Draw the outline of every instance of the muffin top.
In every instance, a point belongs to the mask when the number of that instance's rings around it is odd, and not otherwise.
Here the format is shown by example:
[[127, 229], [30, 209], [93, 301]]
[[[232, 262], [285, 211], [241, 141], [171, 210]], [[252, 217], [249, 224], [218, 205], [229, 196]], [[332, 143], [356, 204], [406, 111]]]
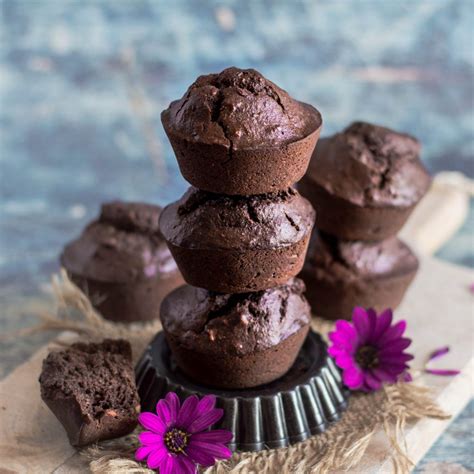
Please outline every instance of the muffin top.
[[181, 99], [173, 102], [162, 114], [162, 121], [167, 133], [172, 133], [190, 141], [208, 144], [218, 144], [234, 150], [276, 146], [296, 141], [305, 137], [319, 128], [322, 123], [321, 114], [311, 106], [292, 99], [288, 94], [255, 70], [231, 67], [219, 73], [201, 76], [191, 85]]
[[221, 294], [186, 285], [174, 290], [163, 302], [161, 308], [161, 321], [166, 332], [177, 338], [182, 345], [189, 349], [205, 353], [224, 353], [234, 355], [242, 355], [256, 352], [274, 346], [309, 324], [311, 317], [309, 305], [303, 295], [305, 288], [302, 280], [295, 278], [290, 280], [284, 285], [258, 292], [239, 294]]
[[178, 269], [159, 231], [158, 222], [161, 208], [151, 204], [114, 201], [102, 205], [99, 218], [88, 225], [79, 238], [66, 245], [60, 257], [61, 264], [66, 270], [79, 276], [105, 282], [124, 282], [140, 279], [163, 277]]
[[160, 229], [166, 240], [174, 245], [187, 248], [228, 249], [267, 249], [288, 246], [299, 241], [311, 231], [315, 217], [315, 212], [310, 203], [292, 188], [275, 193], [243, 197], [219, 195], [207, 192], [191, 187], [180, 200], [166, 207], [162, 212], [160, 219]]
[[429, 175], [419, 158], [421, 144], [412, 136], [394, 131], [387, 128], [362, 122], [355, 122], [342, 132], [318, 141], [307, 176], [330, 193], [347, 200], [359, 206], [411, 206], [418, 202], [426, 192], [431, 182]]
[[415, 271], [418, 267], [418, 260], [409, 247], [396, 237], [391, 237], [385, 240], [374, 242], [348, 241], [340, 240], [330, 235], [315, 231], [312, 235], [303, 271], [308, 271], [332, 280], [352, 280], [357, 279], [368, 280], [401, 275]]

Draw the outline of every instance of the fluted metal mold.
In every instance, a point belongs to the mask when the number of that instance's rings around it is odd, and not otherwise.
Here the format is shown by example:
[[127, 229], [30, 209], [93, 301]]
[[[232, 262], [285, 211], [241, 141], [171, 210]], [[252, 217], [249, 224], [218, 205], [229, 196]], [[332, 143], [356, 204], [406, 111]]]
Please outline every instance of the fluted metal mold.
[[327, 353], [326, 345], [318, 334], [311, 331], [308, 336], [295, 363], [288, 373], [277, 381], [257, 388], [241, 390], [222, 390], [198, 385], [191, 381], [175, 366], [163, 334], [159, 332], [144, 353], [136, 368], [137, 384], [143, 411], [153, 411], [158, 400], [164, 397], [167, 392], [174, 391], [182, 398], [194, 394], [203, 395], [211, 393], [217, 395], [217, 405], [224, 409], [223, 419], [214, 427], [229, 429], [234, 435], [230, 446], [233, 450], [244, 451], [257, 451], [265, 449], [284, 447], [304, 440], [313, 435], [324, 432], [330, 424], [338, 420], [346, 406], [348, 393], [343, 387], [339, 371]]

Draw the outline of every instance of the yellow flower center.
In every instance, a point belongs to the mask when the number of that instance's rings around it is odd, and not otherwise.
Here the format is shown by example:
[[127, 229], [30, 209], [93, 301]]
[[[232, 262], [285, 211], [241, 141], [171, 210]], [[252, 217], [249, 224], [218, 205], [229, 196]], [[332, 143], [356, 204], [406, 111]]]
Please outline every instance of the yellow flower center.
[[182, 430], [177, 428], [173, 428], [166, 432], [164, 439], [165, 444], [167, 448], [171, 453], [178, 454], [183, 454], [186, 447], [188, 443], [189, 438], [189, 434]]

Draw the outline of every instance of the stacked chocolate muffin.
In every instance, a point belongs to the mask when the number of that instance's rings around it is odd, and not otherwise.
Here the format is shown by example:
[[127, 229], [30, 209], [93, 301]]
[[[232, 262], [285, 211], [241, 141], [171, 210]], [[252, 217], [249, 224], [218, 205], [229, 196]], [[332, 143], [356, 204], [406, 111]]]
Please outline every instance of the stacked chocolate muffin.
[[414, 137], [368, 123], [357, 122], [352, 124], [341, 133], [320, 140], [314, 153], [307, 173], [298, 186], [301, 192], [316, 208], [318, 215], [318, 229], [313, 232], [309, 250], [301, 277], [305, 281], [308, 291], [307, 295], [315, 314], [331, 319], [342, 318], [350, 319], [354, 306], [372, 307], [379, 311], [389, 307], [393, 309], [400, 303], [418, 268], [418, 260], [408, 246], [395, 236], [429, 187], [431, 180], [419, 157], [421, 145]]
[[192, 186], [180, 200], [166, 207], [159, 218], [160, 230], [187, 284], [179, 288], [166, 297], [161, 306], [161, 319], [165, 335], [177, 364], [184, 373], [199, 383], [219, 388], [248, 388], [270, 382], [282, 376], [292, 365], [309, 330], [310, 308], [303, 295], [304, 283], [295, 277], [302, 268], [315, 217], [312, 205], [292, 187], [304, 174], [318, 138], [322, 121], [319, 112], [311, 106], [294, 100], [284, 91], [255, 71], [230, 68], [219, 73], [199, 77], [180, 100], [171, 103], [162, 115], [162, 122], [175, 152], [182, 173]]

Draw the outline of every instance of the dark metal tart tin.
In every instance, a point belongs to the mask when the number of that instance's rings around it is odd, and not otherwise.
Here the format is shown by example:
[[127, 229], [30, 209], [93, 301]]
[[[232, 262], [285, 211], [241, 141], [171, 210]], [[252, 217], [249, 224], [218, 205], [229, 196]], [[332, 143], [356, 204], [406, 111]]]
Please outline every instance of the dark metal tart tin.
[[213, 428], [224, 428], [232, 431], [234, 437], [229, 446], [232, 450], [244, 451], [257, 451], [265, 449], [285, 447], [304, 440], [313, 435], [321, 433], [326, 430], [330, 423], [338, 420], [346, 406], [348, 393], [342, 385], [340, 373], [327, 353], [327, 347], [318, 333], [310, 331], [297, 359], [288, 373], [276, 381], [256, 388], [236, 390], [222, 390], [198, 385], [190, 381], [175, 365], [163, 333], [158, 333], [145, 351], [136, 368], [137, 384], [143, 411], [154, 411], [156, 403], [170, 391], [176, 392], [182, 399], [194, 393], [200, 396], [211, 393], [217, 396], [217, 405], [224, 409], [224, 416]]

